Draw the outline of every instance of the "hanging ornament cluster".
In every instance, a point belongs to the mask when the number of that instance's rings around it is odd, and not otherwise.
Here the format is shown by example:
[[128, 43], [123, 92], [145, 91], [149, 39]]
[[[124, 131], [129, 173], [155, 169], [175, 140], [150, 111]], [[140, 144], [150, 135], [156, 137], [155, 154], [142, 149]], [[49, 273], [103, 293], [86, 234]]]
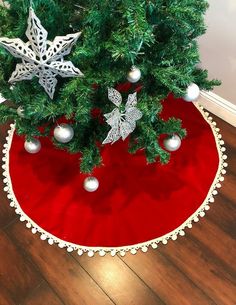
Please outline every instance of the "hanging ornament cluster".
[[177, 151], [181, 146], [181, 139], [178, 135], [174, 134], [176, 135], [168, 136], [164, 141], [164, 145], [165, 149], [171, 152]]
[[[48, 33], [44, 28], [35, 13], [31, 6], [29, 10], [28, 27], [26, 31], [26, 35], [29, 41], [25, 43], [18, 38], [13, 39], [5, 38], [0, 38], [0, 45], [10, 52], [13, 56], [22, 60], [22, 63], [16, 65], [16, 68], [8, 82], [13, 83], [24, 80], [31, 80], [35, 76], [39, 78], [39, 83], [44, 89], [51, 99], [53, 99], [57, 82], [56, 76], [67, 77], [82, 77], [83, 73], [79, 69], [75, 67], [71, 61], [64, 61], [64, 56], [68, 55], [80, 36], [82, 32], [55, 37], [53, 42], [47, 40]], [[127, 101], [123, 108], [122, 101], [122, 97], [119, 91], [112, 88], [108, 90], [108, 99], [116, 106], [113, 111], [104, 115], [107, 123], [111, 128], [103, 144], [112, 143], [117, 142], [121, 137], [124, 141], [136, 128], [136, 122], [142, 118], [142, 113], [137, 107], [137, 93], [129, 94]], [[74, 129], [68, 124], [60, 124], [53, 130], [54, 138], [59, 142], [65, 144], [70, 142], [74, 136]], [[178, 150], [181, 145], [181, 138], [177, 135], [168, 136], [164, 141], [164, 145], [165, 149], [171, 152]], [[25, 140], [24, 147], [29, 154], [37, 154], [41, 149], [41, 142], [36, 138], [29, 141]], [[194, 101], [199, 97], [200, 93], [199, 87], [193, 83], [188, 86], [184, 100], [189, 101]], [[95, 192], [99, 187], [99, 182], [97, 178], [93, 177], [89, 177], [84, 180], [84, 189], [88, 192]], [[141, 78], [141, 70], [133, 65], [127, 76], [127, 80], [131, 83], [137, 83]], [[24, 118], [24, 106], [19, 106], [16, 111], [20, 118]]]
[[[72, 127], [70, 125], [66, 124], [61, 124], [57, 126], [56, 126], [54, 130], [54, 136], [57, 141], [64, 144], [69, 142], [73, 139], [74, 135], [74, 131]], [[38, 139], [34, 139], [30, 141], [25, 141], [24, 146], [25, 150], [29, 153], [34, 154], [38, 153], [41, 149], [41, 143]], [[20, 107], [17, 110], [19, 109], [19, 114], [22, 115], [22, 113]]]
[[56, 76], [58, 75], [62, 77], [82, 77], [83, 75], [81, 71], [73, 65], [72, 61], [64, 61], [64, 57], [70, 53], [72, 48], [76, 43], [81, 34], [81, 32], [64, 36], [56, 36], [53, 42], [47, 40], [48, 33], [41, 24], [32, 7], [29, 10], [28, 27], [26, 33], [26, 35], [29, 40], [26, 44], [18, 38], [13, 39], [5, 38], [0, 38], [0, 45], [10, 52], [13, 56], [22, 60], [22, 64], [17, 64], [15, 70], [8, 82], [13, 83], [24, 80], [30, 80], [36, 75], [39, 79], [39, 83], [45, 90], [52, 100], [53, 98], [57, 82]]
[[192, 83], [187, 87], [186, 94], [183, 98], [185, 101], [189, 102], [193, 102], [197, 100], [199, 98], [200, 94], [200, 90], [198, 86], [194, 83]]
[[113, 111], [109, 113], [104, 115], [106, 119], [107, 124], [111, 126], [111, 129], [108, 134], [106, 138], [103, 142], [103, 144], [112, 143], [112, 144], [121, 138], [124, 140], [135, 130], [136, 126], [136, 121], [142, 118], [142, 113], [137, 107], [137, 93], [130, 94], [126, 103], [124, 112], [121, 110], [122, 98], [121, 93], [116, 90], [112, 88], [108, 88], [108, 99], [117, 107]]
[[54, 130], [54, 137], [58, 142], [63, 143], [65, 144], [69, 142], [73, 139], [74, 135], [74, 131], [72, 127], [70, 125], [66, 124], [61, 124], [57, 126], [56, 126]]
[[140, 69], [135, 66], [132, 66], [131, 70], [128, 72], [127, 79], [129, 82], [134, 83], [138, 82], [141, 78], [141, 73]]

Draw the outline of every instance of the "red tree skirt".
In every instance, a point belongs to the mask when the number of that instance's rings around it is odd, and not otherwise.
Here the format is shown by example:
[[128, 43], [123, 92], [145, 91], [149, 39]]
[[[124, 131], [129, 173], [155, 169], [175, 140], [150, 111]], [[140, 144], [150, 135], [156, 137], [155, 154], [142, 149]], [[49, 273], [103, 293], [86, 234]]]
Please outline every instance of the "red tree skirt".
[[167, 243], [169, 238], [176, 239], [179, 234], [184, 236], [184, 227], [192, 227], [192, 221], [199, 221], [199, 216], [203, 217], [209, 208], [209, 204], [214, 201], [213, 195], [216, 195], [226, 167], [223, 143], [214, 122], [210, 118], [206, 119], [202, 109], [190, 103], [170, 98], [165, 103], [163, 117], [168, 118], [172, 116], [182, 118], [184, 127], [188, 130], [188, 137], [183, 140], [181, 148], [177, 152], [171, 153], [171, 162], [167, 165], [153, 164], [147, 165], [143, 151], [139, 151], [136, 155], [130, 155], [127, 151], [127, 142], [120, 141], [113, 145], [106, 145], [102, 153], [105, 166], [95, 169], [94, 176], [99, 179], [100, 187], [95, 193], [88, 193], [83, 188], [83, 181], [86, 176], [79, 173], [78, 155], [70, 155], [66, 152], [55, 149], [49, 139], [42, 139], [42, 151], [35, 155], [28, 154], [24, 149], [24, 138], [14, 135], [14, 124], [9, 132], [8, 142], [4, 148], [4, 180], [11, 204], [21, 216], [21, 221], [26, 221], [27, 227], [32, 228], [32, 233], [41, 232], [41, 238], [51, 243], [58, 243], [60, 247], [67, 247], [68, 251], [78, 250], [79, 255], [86, 251], [90, 257], [97, 251], [102, 255], [111, 250], [112, 256], [119, 251], [123, 256], [128, 249], [134, 254], [139, 247], [145, 252], [150, 245], [156, 249], [158, 242]]

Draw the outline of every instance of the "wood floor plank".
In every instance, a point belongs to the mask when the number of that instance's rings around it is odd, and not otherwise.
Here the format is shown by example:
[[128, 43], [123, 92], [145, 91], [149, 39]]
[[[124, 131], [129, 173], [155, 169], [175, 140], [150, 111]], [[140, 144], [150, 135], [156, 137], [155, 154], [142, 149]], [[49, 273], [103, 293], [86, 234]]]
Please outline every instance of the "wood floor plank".
[[207, 212], [207, 219], [209, 219], [222, 229], [225, 233], [235, 240], [236, 240], [236, 205], [232, 202], [234, 201], [230, 200], [221, 194], [219, 194], [216, 198], [216, 199], [210, 210], [210, 211]]
[[110, 297], [116, 305], [141, 305], [145, 304], [152, 305], [164, 305], [163, 301], [151, 290], [146, 286], [142, 280], [138, 277], [117, 257], [113, 257], [110, 255], [106, 255], [105, 257], [101, 257], [97, 256], [91, 259], [85, 255], [80, 257], [76, 254], [72, 254], [75, 258], [80, 264], [95, 280]]
[[0, 286], [4, 287], [8, 291], [10, 295], [14, 301], [19, 303], [26, 297], [28, 293], [38, 285], [42, 280], [42, 278], [34, 267], [20, 251], [15, 245], [13, 241], [1, 230], [0, 235]]
[[24, 305], [47, 305], [63, 305], [66, 303], [63, 303], [55, 293], [45, 281], [42, 285], [41, 285], [21, 304]]
[[220, 193], [224, 195], [226, 197], [232, 200], [233, 204], [235, 204], [236, 206], [236, 174], [230, 172], [229, 171], [225, 177], [225, 180], [221, 189], [220, 188]]
[[115, 305], [102, 290], [75, 260], [64, 250], [60, 249], [56, 246], [49, 246], [45, 241], [41, 241], [38, 236], [35, 236], [21, 224], [15, 223], [8, 228], [8, 231], [11, 236], [20, 247], [25, 250], [26, 255], [30, 256], [35, 265], [37, 265], [43, 276], [60, 298], [67, 305], [110, 305]]
[[[221, 229], [208, 219], [206, 218], [199, 223], [195, 224], [194, 229], [190, 231], [190, 234], [200, 241], [202, 243], [209, 249], [225, 264], [225, 268], [227, 267], [235, 271], [235, 277], [236, 275], [236, 259], [235, 261], [236, 253], [236, 241], [221, 230]], [[210, 235], [210, 241], [208, 240]]]
[[[0, 181], [0, 229], [2, 229], [7, 226], [10, 222], [17, 218], [17, 216], [14, 211], [10, 206], [9, 203], [9, 199], [5, 196], [7, 195], [3, 192], [3, 188], [4, 186], [2, 181]], [[1, 172], [0, 174], [1, 176]]]
[[8, 125], [7, 123], [5, 124], [0, 126], [0, 142], [1, 146], [6, 143], [6, 140], [7, 132], [10, 128], [10, 122]]
[[236, 128], [232, 126], [226, 122], [215, 116], [212, 117], [214, 117], [214, 121], [216, 121], [217, 125], [220, 129], [220, 133], [222, 134], [223, 138], [224, 141], [233, 148], [236, 149]]
[[226, 162], [228, 163], [227, 172], [236, 173], [236, 149], [232, 149], [232, 147], [228, 146], [226, 146], [226, 150], [227, 149], [225, 153], [227, 155], [227, 159]]
[[215, 303], [188, 278], [174, 265], [164, 256], [158, 251], [150, 249], [147, 253], [138, 252], [135, 256], [130, 254], [126, 255], [125, 257], [121, 258], [128, 266], [142, 278], [144, 282], [148, 285], [163, 299], [166, 304], [171, 305], [187, 305], [192, 304], [194, 299], [194, 305], [215, 305]]
[[[224, 305], [234, 305], [236, 298], [236, 278], [227, 273], [221, 263], [207, 247], [202, 247], [196, 240], [192, 240], [188, 235], [175, 241], [176, 242], [171, 241], [165, 246], [159, 249], [163, 255], [165, 255], [189, 278], [217, 304]], [[209, 243], [211, 242], [210, 235], [209, 237]]]
[[[16, 304], [12, 298], [10, 294], [4, 287], [0, 285], [0, 304], [3, 305], [16, 305]], [[2, 276], [1, 274], [0, 277]]]
[[[3, 191], [4, 185], [2, 177], [3, 170], [1, 166], [0, 167], [0, 214], [0, 229], [4, 228], [7, 224], [16, 218], [16, 215], [14, 211], [10, 206], [9, 204], [9, 200], [6, 196], [6, 193]], [[5, 138], [7, 134], [6, 131], [8, 128], [7, 124], [3, 126], [1, 126], [0, 131], [0, 160], [2, 160], [3, 155], [2, 151], [3, 145], [5, 142]]]

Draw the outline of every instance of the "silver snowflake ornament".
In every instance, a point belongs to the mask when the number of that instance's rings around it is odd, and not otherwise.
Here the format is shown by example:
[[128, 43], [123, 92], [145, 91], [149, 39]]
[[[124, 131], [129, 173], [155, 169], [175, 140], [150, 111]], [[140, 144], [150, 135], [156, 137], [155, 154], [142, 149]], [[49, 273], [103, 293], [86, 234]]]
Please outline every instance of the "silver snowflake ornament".
[[22, 60], [22, 64], [17, 64], [14, 72], [13, 72], [9, 82], [12, 83], [24, 80], [30, 80], [36, 75], [39, 79], [39, 83], [45, 90], [52, 100], [53, 98], [57, 81], [56, 76], [58, 75], [62, 77], [74, 77], [78, 76], [82, 77], [83, 73], [79, 69], [75, 67], [71, 61], [64, 61], [63, 57], [69, 54], [72, 48], [76, 43], [81, 34], [81, 32], [64, 36], [56, 36], [53, 42], [47, 40], [48, 33], [41, 24], [40, 20], [35, 14], [34, 10], [31, 7], [29, 11], [28, 26], [26, 35], [29, 40], [26, 44], [18, 38], [14, 39], [4, 38], [0, 38], [0, 45], [10, 52], [13, 56]]
[[125, 106], [125, 110], [121, 111], [120, 107], [122, 103], [122, 97], [120, 93], [116, 90], [112, 88], [108, 89], [108, 99], [117, 107], [113, 111], [109, 113], [104, 115], [107, 123], [112, 127], [103, 143], [104, 144], [112, 143], [112, 144], [121, 138], [124, 140], [135, 130], [136, 126], [136, 121], [142, 118], [142, 113], [137, 107], [137, 93], [129, 94], [127, 102]]

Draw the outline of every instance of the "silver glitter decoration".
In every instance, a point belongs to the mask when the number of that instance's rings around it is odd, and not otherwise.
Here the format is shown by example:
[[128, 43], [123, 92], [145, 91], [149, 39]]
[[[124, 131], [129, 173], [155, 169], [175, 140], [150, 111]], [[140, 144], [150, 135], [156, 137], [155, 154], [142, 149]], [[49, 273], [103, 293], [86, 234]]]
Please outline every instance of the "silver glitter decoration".
[[130, 94], [126, 103], [124, 112], [120, 108], [122, 101], [122, 97], [120, 93], [116, 90], [112, 88], [108, 89], [108, 99], [117, 107], [113, 111], [109, 113], [104, 115], [107, 123], [112, 127], [103, 143], [104, 144], [112, 143], [112, 144], [121, 138], [124, 140], [135, 130], [136, 126], [136, 121], [142, 118], [142, 112], [136, 107], [137, 103], [137, 93]]
[[24, 80], [30, 80], [36, 75], [39, 79], [39, 83], [45, 90], [52, 100], [53, 98], [57, 82], [56, 76], [58, 75], [62, 77], [70, 77], [83, 76], [82, 72], [77, 68], [73, 64], [71, 61], [64, 61], [64, 56], [68, 55], [71, 51], [71, 49], [76, 43], [81, 34], [81, 32], [64, 36], [56, 36], [53, 42], [47, 40], [48, 33], [41, 24], [33, 9], [31, 7], [29, 11], [28, 26], [26, 35], [29, 40], [26, 44], [18, 38], [13, 39], [5, 38], [0, 38], [0, 45], [10, 52], [13, 56], [22, 60], [22, 64], [17, 64], [14, 72], [13, 72], [9, 82], [13, 83]]

